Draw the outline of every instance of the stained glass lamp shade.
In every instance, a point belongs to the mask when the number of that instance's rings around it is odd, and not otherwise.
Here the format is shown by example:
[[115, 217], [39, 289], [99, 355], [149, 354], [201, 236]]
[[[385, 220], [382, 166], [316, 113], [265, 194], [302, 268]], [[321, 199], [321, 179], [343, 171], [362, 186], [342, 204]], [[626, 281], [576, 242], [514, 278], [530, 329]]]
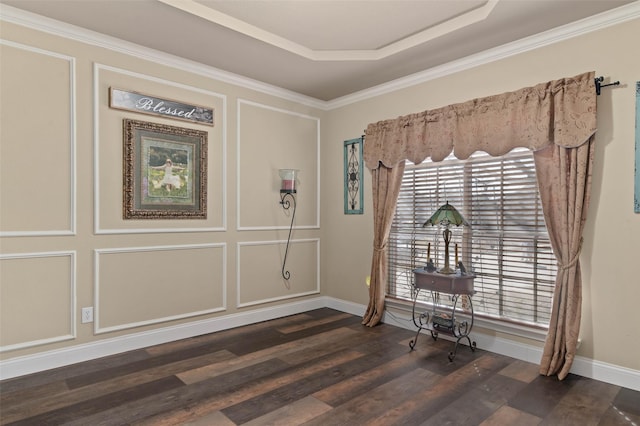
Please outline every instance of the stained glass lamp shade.
[[469, 225], [462, 215], [451, 205], [447, 201], [446, 204], [441, 206], [423, 225], [423, 227], [429, 225], [441, 225], [445, 227], [443, 234], [445, 245], [445, 254], [444, 267], [437, 271], [444, 274], [451, 274], [455, 272], [455, 269], [451, 269], [449, 265], [449, 241], [450, 243], [452, 233], [449, 228], [451, 224], [456, 226], [465, 225]]

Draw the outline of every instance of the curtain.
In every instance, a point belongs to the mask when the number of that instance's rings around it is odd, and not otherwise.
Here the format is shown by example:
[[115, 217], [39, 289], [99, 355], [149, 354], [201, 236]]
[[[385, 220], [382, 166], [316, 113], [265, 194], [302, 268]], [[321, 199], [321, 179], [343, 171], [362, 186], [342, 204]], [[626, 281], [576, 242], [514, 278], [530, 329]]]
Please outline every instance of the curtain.
[[393, 167], [400, 162], [408, 160], [417, 165], [429, 157], [434, 161], [441, 161], [453, 151], [457, 158], [466, 160], [474, 151], [483, 151], [495, 156], [503, 155], [516, 147], [526, 147], [535, 152], [553, 143], [568, 148], [583, 145], [596, 131], [596, 98], [593, 71], [575, 77], [556, 80], [512, 92], [476, 99], [462, 103], [369, 124], [366, 128], [363, 155], [366, 167], [372, 170], [383, 164], [387, 167]]
[[586, 218], [587, 207], [589, 202], [594, 145], [592, 137], [588, 142], [578, 147], [569, 149], [555, 145], [551, 145], [543, 150], [534, 153], [539, 189], [549, 236], [558, 263], [558, 267], [549, 329], [540, 366], [540, 373], [546, 375], [557, 374], [560, 379], [564, 379], [569, 372], [576, 352], [580, 326], [582, 293], [580, 264], [579, 259], [582, 242], [582, 233]]
[[[386, 211], [392, 206], [394, 211], [397, 193], [390, 190], [391, 184], [386, 179], [382, 185], [377, 170], [382, 169], [387, 176], [402, 168], [407, 160], [417, 165], [429, 157], [434, 161], [440, 161], [453, 152], [457, 158], [466, 159], [475, 151], [483, 151], [494, 156], [500, 156], [517, 147], [526, 147], [533, 150], [545, 218], [559, 267], [548, 335], [540, 367], [542, 374], [557, 374], [560, 379], [564, 378], [570, 369], [576, 349], [581, 307], [581, 276], [578, 258], [580, 253], [582, 234], [589, 198], [594, 134], [596, 130], [596, 100], [594, 72], [587, 72], [574, 77], [559, 79], [514, 91], [369, 124], [365, 133], [364, 160], [374, 177], [374, 245], [371, 274], [370, 299], [363, 323], [372, 326], [378, 323], [382, 315], [387, 278], [386, 248], [393, 212]], [[390, 214], [388, 225], [383, 221]]]
[[384, 311], [384, 303], [387, 284], [387, 244], [391, 226], [395, 212], [397, 200], [405, 167], [404, 161], [391, 168], [381, 165], [372, 171], [373, 210], [374, 214], [374, 232], [373, 251], [369, 292], [369, 303], [363, 319], [362, 323], [371, 327], [379, 323]]

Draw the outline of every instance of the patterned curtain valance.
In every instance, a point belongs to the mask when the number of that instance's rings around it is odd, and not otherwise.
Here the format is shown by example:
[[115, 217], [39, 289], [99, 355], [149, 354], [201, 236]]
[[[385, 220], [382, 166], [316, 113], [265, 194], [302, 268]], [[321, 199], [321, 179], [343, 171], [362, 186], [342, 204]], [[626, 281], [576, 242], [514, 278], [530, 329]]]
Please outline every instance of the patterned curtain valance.
[[365, 132], [366, 138], [363, 153], [365, 164], [369, 169], [375, 169], [382, 163], [389, 168], [406, 159], [417, 165], [429, 157], [434, 161], [441, 161], [453, 151], [457, 158], [466, 159], [475, 151], [484, 151], [494, 156], [502, 155], [517, 147], [526, 147], [536, 152], [552, 143], [567, 148], [577, 147], [588, 141], [596, 130], [596, 111], [595, 72], [588, 72], [577, 76], [551, 81], [515, 91], [478, 99], [369, 124]]

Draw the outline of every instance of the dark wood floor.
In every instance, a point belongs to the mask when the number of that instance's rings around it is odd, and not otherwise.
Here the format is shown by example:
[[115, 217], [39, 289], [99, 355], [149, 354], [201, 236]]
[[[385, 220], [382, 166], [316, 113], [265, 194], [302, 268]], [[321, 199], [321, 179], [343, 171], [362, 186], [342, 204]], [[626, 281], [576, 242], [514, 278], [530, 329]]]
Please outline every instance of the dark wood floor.
[[385, 324], [370, 329], [360, 325], [361, 318], [329, 309], [322, 309], [294, 316], [162, 345], [0, 382], [0, 420], [2, 424], [140, 425], [360, 425], [640, 425], [640, 392], [572, 375], [563, 381], [538, 375], [538, 366], [478, 349], [474, 352], [463, 346], [452, 363], [447, 358], [453, 342], [421, 335], [415, 350], [410, 352], [408, 344], [415, 333]]

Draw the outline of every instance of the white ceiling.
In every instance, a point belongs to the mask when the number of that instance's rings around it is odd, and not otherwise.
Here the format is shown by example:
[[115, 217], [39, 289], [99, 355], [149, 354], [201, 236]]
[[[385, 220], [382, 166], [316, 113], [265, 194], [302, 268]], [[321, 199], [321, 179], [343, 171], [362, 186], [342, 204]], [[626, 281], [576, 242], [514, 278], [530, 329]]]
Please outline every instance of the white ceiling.
[[544, 33], [578, 25], [586, 18], [592, 19], [629, 10], [638, 12], [640, 0], [350, 0], [27, 0], [0, 0], [3, 4], [67, 23], [256, 80], [322, 101], [334, 100], [461, 59]]

